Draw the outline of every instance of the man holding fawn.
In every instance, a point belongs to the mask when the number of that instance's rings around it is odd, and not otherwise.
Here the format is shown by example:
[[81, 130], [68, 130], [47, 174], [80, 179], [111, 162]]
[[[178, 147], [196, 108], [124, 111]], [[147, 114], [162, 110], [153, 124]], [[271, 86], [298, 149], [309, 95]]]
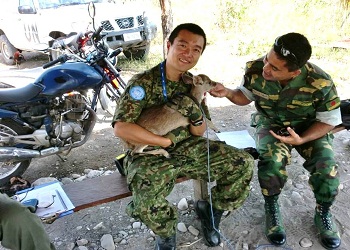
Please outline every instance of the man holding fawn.
[[[136, 75], [130, 80], [125, 91], [118, 101], [112, 125], [116, 136], [128, 141], [149, 145], [149, 150], [157, 148], [164, 148], [170, 153], [171, 159], [158, 155], [142, 154], [128, 155], [124, 160], [124, 165], [127, 175], [127, 182], [133, 194], [133, 200], [128, 204], [127, 213], [131, 216], [140, 220], [157, 234], [156, 249], [176, 249], [176, 237], [177, 211], [166, 199], [174, 187], [176, 179], [181, 176], [208, 181], [208, 171], [210, 171], [210, 181], [216, 181], [216, 186], [211, 189], [212, 203], [200, 200], [196, 202], [196, 211], [202, 222], [202, 228], [206, 244], [210, 246], [216, 246], [220, 244], [219, 223], [224, 210], [231, 211], [241, 206], [249, 194], [249, 184], [252, 177], [254, 161], [252, 157], [243, 150], [237, 149], [219, 141], [208, 141], [203, 135], [207, 128], [204, 116], [210, 119], [208, 112], [201, 112], [208, 109], [203, 101], [199, 106], [187, 95], [191, 89], [191, 85], [184, 83], [181, 76], [196, 65], [206, 46], [206, 36], [201, 27], [192, 23], [184, 23], [176, 27], [169, 36], [167, 59], [151, 69]], [[190, 119], [190, 125], [177, 128], [164, 136], [155, 135], [135, 123], [144, 109], [164, 104], [168, 105]]]

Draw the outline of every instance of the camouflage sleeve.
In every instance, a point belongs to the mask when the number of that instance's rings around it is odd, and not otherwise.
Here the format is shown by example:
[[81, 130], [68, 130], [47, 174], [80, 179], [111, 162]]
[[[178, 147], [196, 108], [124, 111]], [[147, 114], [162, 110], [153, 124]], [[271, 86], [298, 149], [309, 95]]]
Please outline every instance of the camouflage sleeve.
[[[317, 104], [316, 111], [316, 119], [324, 123], [329, 124], [335, 126], [342, 123], [340, 109], [340, 99], [337, 93], [336, 88], [332, 82], [333, 81], [327, 80], [329, 81], [323, 80], [323, 83], [328, 82], [332, 84], [330, 88], [328, 88], [329, 91], [325, 94], [323, 98], [320, 98], [320, 100]], [[323, 92], [325, 91], [321, 91], [321, 93]]]
[[172, 142], [172, 145], [169, 147], [175, 147], [177, 143], [182, 141], [190, 137], [191, 135], [190, 131], [189, 131], [188, 127], [179, 127], [171, 131], [163, 137], [169, 138]]
[[116, 121], [135, 123], [147, 102], [147, 96], [149, 87], [146, 83], [143, 78], [143, 74], [139, 74], [134, 76], [130, 79], [126, 88], [124, 92], [117, 101], [116, 109], [113, 118], [112, 123], [112, 127]]
[[255, 101], [255, 98], [253, 92], [253, 87], [252, 85], [258, 77], [261, 77], [263, 65], [263, 58], [260, 58], [254, 61], [250, 61], [246, 63], [245, 72], [244, 76], [243, 76], [241, 85], [237, 88], [237, 89], [241, 90], [246, 97], [251, 101]]
[[316, 65], [311, 63], [306, 63], [306, 67], [308, 75], [307, 83], [311, 85], [315, 90], [313, 93], [314, 103], [316, 112], [325, 112], [334, 110], [340, 107], [340, 99], [338, 95], [336, 87], [330, 75], [326, 73], [326, 72]]
[[251, 79], [250, 69], [251, 69], [252, 62], [247, 62], [246, 65], [245, 69], [245, 73], [242, 79], [242, 80], [241, 84], [239, 88], [242, 89], [240, 88], [244, 89], [243, 88], [249, 91], [253, 90], [252, 89], [251, 84], [250, 78]]
[[[241, 86], [237, 87], [237, 89], [239, 89], [246, 97], [248, 99], [251, 101], [255, 101], [255, 96], [254, 98], [253, 92], [244, 86], [245, 82], [249, 82], [245, 79], [245, 76], [242, 81], [242, 82]], [[246, 85], [248, 85], [247, 83]]]
[[198, 102], [195, 101], [188, 95], [180, 93], [180, 94], [173, 95], [171, 99], [165, 104], [172, 109], [176, 110], [184, 116], [189, 118], [191, 122], [192, 121], [197, 121], [202, 115], [201, 109], [200, 108]]
[[324, 86], [323, 88], [319, 89], [318, 93], [315, 95], [318, 100], [316, 103], [316, 111], [319, 112], [323, 112], [330, 111], [336, 109], [340, 107], [340, 99], [337, 93], [336, 87], [335, 86], [331, 80], [319, 79], [312, 84], [317, 84], [317, 82], [321, 82], [319, 84]]
[[316, 119], [324, 123], [335, 126], [342, 123], [341, 122], [340, 103], [340, 99], [337, 92], [336, 87], [330, 75], [317, 66], [311, 63], [307, 63], [306, 68], [309, 74], [308, 83], [312, 85], [316, 90], [313, 94], [314, 99], [314, 103], [316, 114]]

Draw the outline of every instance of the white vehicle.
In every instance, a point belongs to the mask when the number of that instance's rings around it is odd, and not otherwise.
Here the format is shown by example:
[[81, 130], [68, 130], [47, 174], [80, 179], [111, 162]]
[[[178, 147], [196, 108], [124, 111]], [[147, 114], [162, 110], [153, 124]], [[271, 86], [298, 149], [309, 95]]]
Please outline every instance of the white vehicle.
[[[2, 0], [0, 11], [0, 59], [4, 63], [10, 65], [14, 64], [14, 56], [17, 51], [40, 51], [45, 53], [49, 53], [48, 49], [52, 44], [55, 39], [62, 38], [73, 32], [85, 32], [93, 29], [92, 25], [103, 27], [102, 35], [111, 49], [122, 48], [124, 55], [128, 58], [141, 59], [145, 59], [148, 54], [151, 40], [155, 38], [157, 31], [157, 26], [152, 22], [143, 9], [145, 6], [135, 5], [129, 5], [108, 0], [20, 0]], [[94, 2], [96, 6], [96, 23], [92, 24], [87, 10], [89, 2]]]

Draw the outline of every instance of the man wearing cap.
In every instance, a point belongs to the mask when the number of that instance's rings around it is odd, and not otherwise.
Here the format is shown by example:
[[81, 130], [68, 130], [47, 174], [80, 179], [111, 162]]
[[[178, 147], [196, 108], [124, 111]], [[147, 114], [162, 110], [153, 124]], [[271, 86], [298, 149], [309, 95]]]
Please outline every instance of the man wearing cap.
[[255, 139], [259, 155], [258, 170], [258, 177], [265, 204], [266, 226], [265, 233], [269, 241], [275, 245], [284, 245], [286, 241], [286, 235], [278, 202], [278, 198], [287, 180], [286, 166], [291, 162], [291, 151], [293, 147], [305, 160], [303, 167], [310, 172], [309, 182], [316, 200], [314, 223], [320, 234], [321, 244], [328, 249], [337, 249], [341, 243], [340, 235], [331, 213], [330, 209], [338, 193], [339, 179], [337, 170], [338, 166], [335, 160], [332, 145], [334, 137], [330, 132], [334, 126], [342, 123], [340, 112], [340, 101], [334, 84], [330, 76], [321, 69], [308, 61], [311, 57], [312, 49], [306, 37], [298, 33], [288, 33], [276, 39], [270, 51], [264, 56], [254, 61], [247, 62], [245, 72], [241, 86], [236, 89], [229, 89], [220, 84], [209, 93], [213, 96], [227, 98], [236, 105], [246, 105], [254, 101], [257, 110], [252, 116], [251, 125], [256, 128]]

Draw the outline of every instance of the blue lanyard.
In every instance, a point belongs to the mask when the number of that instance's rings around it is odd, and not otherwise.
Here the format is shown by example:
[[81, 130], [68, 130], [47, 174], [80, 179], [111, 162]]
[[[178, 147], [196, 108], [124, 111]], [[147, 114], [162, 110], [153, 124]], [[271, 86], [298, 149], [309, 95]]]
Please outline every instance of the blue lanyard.
[[166, 61], [163, 61], [160, 65], [161, 76], [162, 86], [162, 90], [163, 96], [165, 101], [167, 101], [167, 96], [166, 85], [166, 81], [164, 67], [164, 62]]

